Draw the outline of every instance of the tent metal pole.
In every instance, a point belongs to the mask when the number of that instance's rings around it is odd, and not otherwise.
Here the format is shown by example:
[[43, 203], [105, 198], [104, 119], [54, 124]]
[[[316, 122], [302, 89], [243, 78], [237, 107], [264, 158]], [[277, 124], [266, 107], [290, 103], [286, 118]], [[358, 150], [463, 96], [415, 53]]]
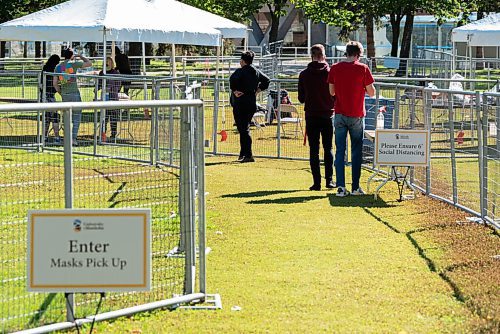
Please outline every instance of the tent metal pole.
[[[312, 34], [311, 30], [312, 28], [312, 24], [311, 19], [308, 19], [307, 22], [307, 39], [308, 55], [310, 55], [310, 51], [312, 43], [311, 42], [311, 38]], [[359, 40], [358, 38], [357, 40]]]
[[116, 57], [115, 49], [116, 45], [115, 41], [112, 41], [111, 52], [111, 56], [114, 61], [115, 61], [115, 55]]
[[249, 38], [251, 29], [246, 29], [246, 31], [244, 43], [244, 51], [248, 51], [249, 42]]
[[218, 79], [219, 79], [219, 71], [220, 61], [221, 51], [222, 39], [222, 35], [219, 39], [219, 42], [217, 48], [216, 55], [216, 69], [215, 78]]
[[171, 44], [171, 55], [172, 73], [172, 77], [177, 77], [176, 70], [176, 46], [175, 44]]
[[[100, 114], [100, 125], [99, 129], [94, 130], [99, 132], [99, 142], [101, 143], [106, 140], [105, 137], [104, 125], [105, 125], [106, 110], [105, 109], [101, 109]], [[106, 29], [104, 26], [103, 33], [103, 62], [102, 69], [104, 76], [106, 76], [107, 70], [106, 62], [107, 54], [107, 42]], [[101, 93], [101, 100], [104, 101], [106, 100], [106, 90], [107, 92], [106, 86], [107, 82], [106, 80], [102, 80]]]
[[146, 75], [146, 61], [145, 57], [146, 59], [145, 48], [145, 42], [142, 42], [142, 63], [143, 75]]

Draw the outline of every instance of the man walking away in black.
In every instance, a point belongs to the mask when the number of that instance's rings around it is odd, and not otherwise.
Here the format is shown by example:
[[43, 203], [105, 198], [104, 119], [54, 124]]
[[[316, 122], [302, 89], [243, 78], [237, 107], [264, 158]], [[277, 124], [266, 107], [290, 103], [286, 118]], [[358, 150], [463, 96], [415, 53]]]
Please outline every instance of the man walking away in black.
[[325, 60], [325, 50], [323, 45], [317, 44], [311, 47], [311, 52], [312, 62], [308, 64], [308, 67], [300, 73], [299, 77], [298, 92], [298, 98], [301, 103], [305, 103], [306, 132], [309, 141], [310, 155], [310, 165], [313, 178], [313, 185], [308, 189], [317, 191], [321, 190], [321, 178], [319, 152], [321, 135], [324, 154], [326, 188], [336, 188], [332, 180], [333, 174], [333, 155], [332, 150], [333, 128], [333, 107], [334, 101], [329, 92], [329, 86], [327, 81], [329, 72], [329, 67]]
[[237, 69], [230, 77], [230, 87], [232, 92], [230, 100], [233, 108], [233, 114], [240, 137], [240, 152], [238, 161], [242, 163], [251, 162], [255, 162], [252, 151], [252, 140], [250, 136], [250, 123], [256, 110], [256, 95], [260, 92], [268, 88], [270, 81], [268, 77], [252, 65], [254, 56], [254, 52], [250, 51], [246, 51], [242, 53], [240, 63], [241, 68]]
[[[119, 47], [115, 46], [115, 56], [116, 68], [121, 75], [128, 75], [126, 76], [132, 75], [132, 73], [128, 56], [122, 53]], [[122, 83], [123, 87], [123, 91], [127, 96], [129, 91], [131, 83], [130, 81], [124, 81]]]

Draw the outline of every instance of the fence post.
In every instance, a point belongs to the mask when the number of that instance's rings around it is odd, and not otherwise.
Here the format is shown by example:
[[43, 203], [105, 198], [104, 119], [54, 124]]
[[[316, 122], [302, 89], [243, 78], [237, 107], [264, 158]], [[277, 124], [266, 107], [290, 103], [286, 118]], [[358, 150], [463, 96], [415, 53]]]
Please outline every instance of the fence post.
[[458, 203], [457, 178], [456, 167], [456, 154], [455, 150], [454, 131], [454, 125], [453, 102], [453, 96], [449, 91], [448, 95], [449, 107], [448, 106], [449, 116], [450, 140], [451, 167], [452, 177], [452, 191], [453, 203], [456, 204]]
[[[155, 164], [155, 145], [156, 139], [155, 141], [156, 135], [156, 126], [158, 114], [157, 112], [157, 108], [152, 108], [152, 114], [150, 120], [150, 164], [153, 165]], [[154, 99], [156, 97], [152, 96], [153, 100]], [[152, 93], [154, 93], [154, 90], [152, 90]]]
[[[45, 112], [38, 111], [37, 130], [37, 139], [38, 149], [37, 147], [38, 153], [42, 151], [45, 144], [45, 131]], [[40, 95], [40, 89], [37, 90], [37, 101], [41, 102], [46, 103], [46, 82], [47, 78], [45, 73], [40, 72], [38, 75], [38, 83], [41, 83], [42, 87], [41, 88], [42, 95]], [[42, 135], [39, 134], [42, 133]], [[47, 131], [48, 133], [48, 128]]]
[[432, 184], [431, 180], [432, 156], [431, 151], [432, 133], [431, 129], [432, 125], [432, 107], [431, 103], [432, 99], [432, 91], [423, 89], [425, 107], [424, 112], [425, 117], [426, 121], [426, 127], [429, 131], [430, 135], [428, 147], [428, 151], [430, 156], [429, 164], [426, 168], [426, 186], [425, 190], [427, 196], [431, 194], [431, 188]]
[[193, 227], [194, 215], [194, 206], [192, 200], [194, 196], [194, 176], [193, 169], [194, 161], [193, 142], [194, 144], [193, 135], [194, 135], [191, 108], [187, 107], [182, 110], [181, 115], [181, 139], [180, 143], [181, 147], [180, 157], [181, 161], [180, 168], [180, 208], [181, 230], [180, 250], [185, 252], [185, 271], [184, 294], [192, 294], [194, 290], [195, 264], [195, 251], [193, 251], [194, 243], [194, 231]]
[[396, 84], [395, 91], [395, 96], [393, 120], [393, 126], [391, 126], [395, 129], [399, 129], [400, 115], [400, 97], [399, 84]]
[[[487, 213], [487, 205], [487, 201], [483, 201], [487, 196], [487, 192], [485, 187], [487, 183], [487, 179], [485, 179], [486, 168], [487, 158], [487, 130], [487, 118], [488, 110], [487, 103], [483, 103], [482, 107], [483, 111], [481, 116], [481, 107], [478, 105], [476, 108], [477, 115], [478, 137], [479, 174], [480, 198], [480, 210], [481, 218], [484, 219]], [[484, 123], [484, 118], [486, 118], [486, 127], [483, 127]], [[483, 132], [486, 132], [486, 136], [484, 136]]]
[[[72, 119], [72, 108], [64, 111], [63, 119], [65, 128], [64, 143], [64, 181], [65, 203], [65, 209], [73, 209], [73, 172], [72, 149], [72, 133], [71, 129]], [[75, 322], [74, 314], [76, 313], [73, 293], [65, 293], [66, 301], [66, 320], [69, 322]]]
[[25, 66], [23, 62], [22, 67], [22, 98], [26, 97], [25, 96]]
[[[277, 158], [281, 158], [281, 104], [282, 103], [278, 102], [277, 121]], [[278, 80], [276, 87], [277, 87], [277, 98], [279, 102], [280, 100], [281, 84]]]
[[[160, 133], [160, 112], [159, 108], [155, 107], [153, 113], [155, 116], [155, 120], [154, 139], [155, 161], [157, 165], [159, 160], [160, 162], [160, 139], [159, 141]], [[158, 80], [153, 80], [154, 98], [156, 100], [160, 100], [161, 84], [161, 82], [156, 81]]]
[[[93, 151], [95, 156], [97, 153], [97, 145], [101, 138], [101, 136], [99, 136], [99, 124], [98, 117], [99, 117], [97, 109], [94, 109], [94, 132]], [[96, 81], [95, 79], [94, 92], [94, 100], [98, 101], [97, 100], [98, 95], [99, 83], [98, 78]]]
[[[174, 154], [174, 108], [170, 106], [169, 111], [169, 122], [168, 126], [169, 136], [169, 164], [173, 166]], [[170, 83], [170, 98], [171, 100], [176, 99], [174, 85], [174, 78]]]
[[[215, 78], [214, 95], [213, 121], [212, 131], [213, 151], [213, 155], [217, 154], [218, 142], [217, 143], [218, 123], [218, 116], [220, 100], [219, 99], [219, 95], [220, 89], [219, 82], [218, 78]], [[229, 93], [232, 94], [232, 92]]]
[[204, 108], [199, 106], [196, 110], [196, 120], [195, 124], [196, 128], [195, 135], [197, 136], [196, 145], [194, 149], [196, 156], [197, 182], [198, 208], [198, 227], [199, 271], [199, 287], [201, 293], [206, 293], [206, 236], [205, 213], [205, 163], [204, 140]]

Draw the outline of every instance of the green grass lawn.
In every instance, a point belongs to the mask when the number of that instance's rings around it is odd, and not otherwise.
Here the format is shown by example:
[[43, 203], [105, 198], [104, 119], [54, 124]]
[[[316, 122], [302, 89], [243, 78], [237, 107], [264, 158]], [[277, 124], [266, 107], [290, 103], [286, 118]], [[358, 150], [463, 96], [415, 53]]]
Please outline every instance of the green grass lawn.
[[[208, 244], [213, 250], [208, 256], [208, 293], [220, 293], [224, 309], [216, 311], [158, 311], [112, 322], [98, 324], [98, 332], [109, 333], [390, 333], [459, 333], [475, 331], [480, 320], [457, 295], [450, 283], [444, 280], [429, 263], [429, 257], [442, 260], [448, 248], [443, 248], [429, 236], [421, 233], [416, 228], [424, 223], [422, 214], [430, 210], [429, 204], [422, 206], [413, 202], [398, 203], [395, 186], [391, 184], [382, 193], [381, 199], [375, 201], [372, 196], [336, 198], [333, 191], [310, 192], [305, 190], [312, 183], [307, 162], [267, 160], [259, 159], [255, 164], [240, 164], [233, 162], [234, 158], [216, 157], [207, 160], [208, 222]], [[242, 311], [232, 311], [232, 306], [239, 306]], [[370, 174], [364, 170], [363, 178]]]

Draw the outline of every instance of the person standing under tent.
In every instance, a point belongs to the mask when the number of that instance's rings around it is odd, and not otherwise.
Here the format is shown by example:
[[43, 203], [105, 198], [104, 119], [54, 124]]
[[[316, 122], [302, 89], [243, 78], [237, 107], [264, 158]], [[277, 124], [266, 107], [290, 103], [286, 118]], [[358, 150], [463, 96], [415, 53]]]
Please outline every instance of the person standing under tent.
[[309, 157], [311, 171], [313, 178], [313, 185], [308, 189], [316, 191], [321, 190], [321, 177], [319, 153], [320, 147], [320, 137], [321, 135], [324, 154], [326, 188], [335, 188], [333, 181], [333, 155], [332, 151], [333, 129], [333, 107], [334, 101], [329, 92], [329, 86], [327, 81], [329, 72], [329, 66], [326, 62], [324, 46], [320, 44], [316, 44], [311, 47], [311, 53], [312, 61], [308, 64], [307, 68], [300, 73], [298, 85], [298, 98], [300, 102], [305, 104], [306, 133], [309, 141]]
[[[78, 88], [77, 79], [75, 75], [77, 73], [78, 69], [90, 67], [92, 64], [89, 59], [81, 55], [74, 55], [74, 51], [69, 48], [63, 51], [64, 58], [63, 62], [56, 66], [55, 73], [61, 74], [54, 76], [53, 81], [54, 88], [61, 96], [63, 102], [81, 102], [81, 96]], [[77, 137], [82, 115], [82, 110], [73, 110], [72, 116], [73, 120], [72, 137], [73, 145], [78, 146]], [[76, 58], [82, 59], [78, 62]]]
[[[53, 80], [53, 75], [47, 75], [45, 79], [45, 99], [43, 99], [43, 91], [44, 93], [43, 82], [45, 73], [53, 73], [56, 67], [60, 61], [60, 57], [54, 53], [47, 61], [44, 65], [42, 70], [40, 87], [41, 93], [40, 95], [42, 98], [40, 102], [56, 102], [55, 95], [56, 91], [54, 87]], [[48, 140], [48, 135], [51, 122], [54, 132], [54, 143], [60, 143], [59, 130], [60, 117], [58, 111], [46, 111], [44, 115], [45, 116], [44, 129], [44, 134], [45, 142], [49, 141]]]
[[347, 133], [349, 133], [351, 141], [352, 173], [352, 195], [363, 195], [364, 193], [359, 184], [361, 173], [363, 136], [364, 128], [364, 118], [366, 114], [365, 105], [365, 93], [372, 97], [375, 96], [374, 79], [367, 65], [360, 63], [359, 60], [363, 53], [363, 48], [360, 42], [354, 41], [349, 41], [346, 46], [346, 59], [333, 65], [329, 73], [328, 79], [330, 94], [335, 97], [335, 115], [334, 119], [336, 152], [335, 157], [335, 163], [337, 192], [336, 196], [343, 197], [350, 194], [346, 189], [345, 178], [345, 157]]
[[[99, 89], [102, 89], [102, 81], [106, 79], [106, 101], [119, 101], [119, 92], [121, 88], [121, 81], [118, 79], [107, 78], [99, 81]], [[117, 124], [119, 116], [120, 110], [118, 109], [111, 109], [106, 111], [106, 116], [103, 126], [103, 134], [106, 134], [107, 123], [110, 122], [111, 134], [110, 138], [112, 141], [116, 140], [117, 130]], [[106, 75], [119, 75], [120, 73], [115, 67], [112, 57], [106, 57]], [[103, 70], [99, 71], [99, 76], [104, 76]]]
[[[122, 76], [123, 75], [131, 75], [133, 74], [131, 70], [130, 62], [128, 56], [122, 53], [119, 47], [115, 46], [115, 56], [116, 68]], [[123, 92], [128, 96], [129, 91], [131, 83], [130, 81], [124, 81], [122, 82], [123, 86]]]
[[230, 99], [233, 110], [234, 117], [240, 138], [240, 152], [238, 160], [240, 163], [255, 162], [252, 151], [252, 140], [250, 134], [250, 123], [257, 107], [256, 102], [256, 95], [269, 87], [270, 79], [264, 74], [252, 65], [255, 54], [251, 51], [246, 51], [241, 54], [240, 64], [241, 68], [237, 69], [230, 77], [230, 88], [232, 92]]

